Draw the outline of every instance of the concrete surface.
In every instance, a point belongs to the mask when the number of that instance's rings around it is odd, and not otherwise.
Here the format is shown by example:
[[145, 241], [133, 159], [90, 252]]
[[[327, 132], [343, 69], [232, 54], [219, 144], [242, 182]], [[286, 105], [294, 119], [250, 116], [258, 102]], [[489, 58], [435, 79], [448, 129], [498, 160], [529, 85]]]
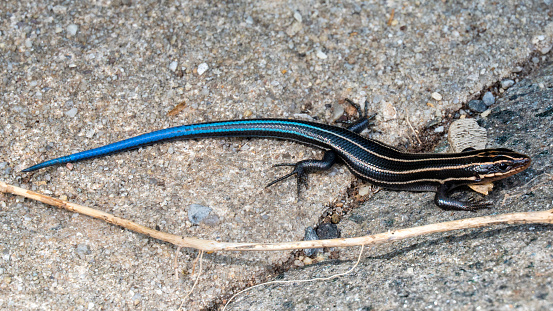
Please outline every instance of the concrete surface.
[[[171, 233], [230, 241], [285, 241], [302, 239], [305, 228], [316, 224], [323, 211], [345, 192], [353, 179], [344, 166], [336, 166], [331, 172], [312, 176], [302, 199], [296, 203], [294, 180], [266, 189], [262, 186], [287, 171], [270, 165], [321, 156], [320, 152], [294, 143], [268, 140], [207, 140], [169, 143], [64, 167], [44, 169], [32, 175], [19, 173], [20, 169], [43, 160], [94, 147], [153, 130], [188, 123], [225, 119], [264, 117], [305, 118], [330, 123], [340, 103], [346, 96], [358, 102], [369, 101], [371, 111], [379, 113], [373, 137], [401, 147], [418, 148], [413, 132], [446, 124], [465, 102], [489, 86], [524, 69], [517, 66], [530, 61], [534, 67], [543, 65], [553, 41], [552, 5], [549, 0], [522, 3], [515, 1], [350, 2], [238, 2], [101, 0], [97, 1], [5, 1], [0, 6], [0, 177], [3, 181], [100, 209]], [[211, 254], [204, 256], [204, 271], [195, 292], [187, 299], [183, 299], [193, 283], [192, 263], [197, 254], [191, 250], [176, 251], [172, 246], [93, 220], [4, 194], [0, 198], [0, 309], [176, 310], [182, 304], [185, 309], [220, 308], [220, 303], [241, 288], [272, 278], [273, 272], [294, 258], [289, 253]], [[420, 221], [466, 216], [458, 213], [446, 214], [429, 204], [430, 194], [380, 193], [392, 202], [375, 204], [368, 209], [396, 217], [388, 207], [413, 199]], [[209, 206], [216, 217], [206, 224], [193, 225], [186, 214], [191, 204]], [[377, 214], [375, 231], [398, 225]], [[416, 249], [422, 266], [433, 256], [424, 246]], [[185, 107], [175, 115], [167, 114], [183, 102]], [[342, 290], [334, 299], [347, 299], [349, 292]], [[352, 225], [348, 235], [365, 230]], [[379, 249], [372, 255], [386, 254], [386, 249]], [[354, 252], [347, 251], [340, 256], [350, 258]], [[369, 256], [362, 264], [372, 266]], [[467, 266], [468, 259], [456, 259]]]

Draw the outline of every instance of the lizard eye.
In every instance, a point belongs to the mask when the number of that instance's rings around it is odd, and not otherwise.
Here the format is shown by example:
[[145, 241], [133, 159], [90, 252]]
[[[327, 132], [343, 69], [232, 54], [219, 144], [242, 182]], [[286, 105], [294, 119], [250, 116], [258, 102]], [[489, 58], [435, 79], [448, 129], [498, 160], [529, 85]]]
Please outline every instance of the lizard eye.
[[504, 171], [508, 171], [506, 170], [510, 169], [510, 165], [509, 165], [506, 163], [499, 163], [498, 166], [499, 170]]

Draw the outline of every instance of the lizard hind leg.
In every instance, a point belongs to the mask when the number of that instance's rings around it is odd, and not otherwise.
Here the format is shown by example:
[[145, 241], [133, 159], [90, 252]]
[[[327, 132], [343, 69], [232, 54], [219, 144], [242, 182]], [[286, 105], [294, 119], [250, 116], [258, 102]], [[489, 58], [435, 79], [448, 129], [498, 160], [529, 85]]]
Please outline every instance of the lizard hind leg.
[[308, 160], [303, 160], [296, 163], [287, 163], [277, 164], [272, 167], [288, 166], [292, 166], [295, 168], [290, 173], [283, 176], [269, 183], [266, 187], [269, 187], [275, 184], [295, 175], [297, 180], [297, 193], [299, 198], [302, 184], [307, 188], [307, 180], [308, 174], [320, 171], [329, 170], [336, 161], [336, 154], [333, 150], [329, 150], [324, 153], [323, 159], [319, 160], [310, 159]]

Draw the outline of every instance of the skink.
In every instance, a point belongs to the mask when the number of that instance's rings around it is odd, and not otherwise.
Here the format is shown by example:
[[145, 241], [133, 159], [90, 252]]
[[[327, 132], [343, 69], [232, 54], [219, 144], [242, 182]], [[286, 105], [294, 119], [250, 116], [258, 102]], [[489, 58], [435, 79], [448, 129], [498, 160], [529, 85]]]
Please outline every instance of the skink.
[[272, 182], [268, 186], [295, 175], [298, 182], [298, 192], [308, 173], [330, 169], [333, 164], [339, 160], [345, 163], [351, 172], [356, 176], [375, 185], [391, 190], [430, 191], [436, 192], [434, 203], [444, 209], [473, 210], [490, 206], [490, 202], [481, 200], [475, 201], [461, 201], [449, 196], [452, 190], [460, 186], [471, 184], [482, 184], [505, 178], [525, 170], [532, 163], [528, 156], [506, 149], [493, 149], [475, 150], [459, 153], [431, 154], [406, 153], [381, 142], [363, 137], [359, 134], [370, 125], [369, 119], [363, 114], [361, 119], [347, 128], [305, 121], [278, 119], [259, 119], [224, 121], [203, 123], [179, 126], [152, 132], [93, 149], [46, 161], [22, 170], [28, 172], [51, 166], [100, 157], [168, 140], [219, 137], [273, 138], [289, 140], [317, 147], [326, 151], [321, 160], [310, 159], [291, 164], [280, 164], [294, 167], [292, 172]]

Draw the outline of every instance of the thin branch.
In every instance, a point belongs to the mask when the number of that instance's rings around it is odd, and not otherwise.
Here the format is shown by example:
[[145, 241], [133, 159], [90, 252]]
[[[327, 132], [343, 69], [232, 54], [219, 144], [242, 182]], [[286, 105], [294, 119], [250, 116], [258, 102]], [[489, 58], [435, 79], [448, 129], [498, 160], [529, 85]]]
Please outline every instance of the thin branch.
[[225, 311], [230, 302], [238, 296], [245, 292], [257, 287], [269, 285], [274, 284], [281, 284], [300, 283], [331, 280], [335, 278], [341, 277], [346, 275], [352, 272], [356, 269], [360, 262], [364, 249], [365, 245], [361, 245], [361, 247], [356, 263], [349, 269], [345, 272], [340, 273], [331, 275], [326, 277], [320, 277], [308, 279], [292, 280], [281, 280], [271, 281], [255, 285], [244, 289], [240, 291], [235, 294], [228, 300], [222, 310]]
[[363, 245], [374, 245], [392, 242], [427, 234], [472, 228], [478, 228], [492, 225], [505, 224], [528, 224], [532, 223], [547, 224], [553, 224], [553, 209], [545, 211], [504, 214], [464, 219], [404, 229], [373, 235], [351, 238], [273, 243], [242, 243], [222, 242], [175, 235], [158, 231], [110, 214], [84, 206], [64, 201], [0, 182], [0, 192], [10, 193], [28, 198], [105, 221], [148, 236], [182, 247], [187, 247], [209, 252], [218, 251], [275, 251], [314, 248], [333, 247], [349, 247]]

